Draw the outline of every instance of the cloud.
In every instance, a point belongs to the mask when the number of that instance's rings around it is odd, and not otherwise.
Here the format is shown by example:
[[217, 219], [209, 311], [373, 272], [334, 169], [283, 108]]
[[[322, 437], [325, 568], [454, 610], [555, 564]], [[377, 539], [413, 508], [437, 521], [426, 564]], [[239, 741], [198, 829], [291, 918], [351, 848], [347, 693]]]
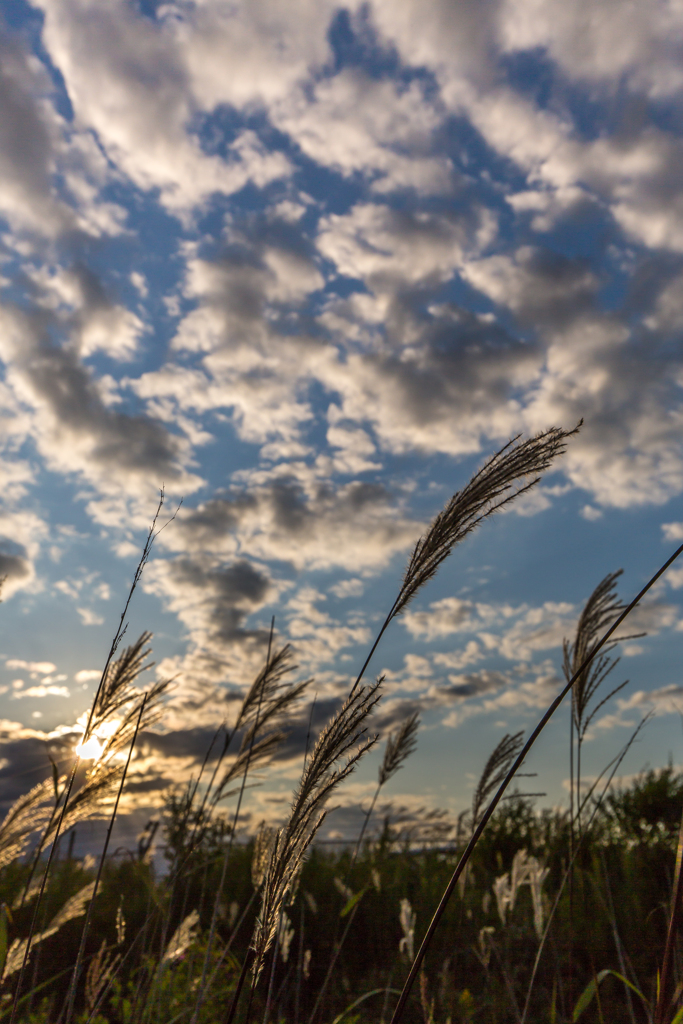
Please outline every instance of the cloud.
[[0, 307], [2, 334], [0, 354], [6, 365], [7, 378], [21, 403], [32, 410], [30, 430], [41, 453], [50, 467], [62, 473], [79, 473], [99, 490], [119, 493], [123, 483], [129, 491], [141, 484], [147, 492], [151, 476], [155, 485], [166, 479], [170, 488], [181, 487], [189, 491], [198, 485], [198, 478], [184, 470], [183, 463], [188, 460], [189, 452], [186, 444], [149, 416], [131, 415], [109, 408], [105, 402], [98, 381], [85, 367], [72, 349], [52, 343], [44, 317], [26, 312], [15, 306]]
[[346, 599], [352, 597], [358, 597], [362, 595], [364, 591], [364, 584], [362, 580], [357, 578], [349, 578], [341, 581], [330, 588], [332, 593], [340, 599]]
[[683, 708], [683, 687], [679, 684], [669, 684], [649, 691], [637, 690], [626, 699], [618, 700], [620, 712], [627, 712], [634, 709], [651, 710], [657, 715], [670, 714], [674, 713], [680, 715]]
[[56, 666], [50, 662], [28, 662], [22, 659], [11, 658], [5, 662], [5, 668], [12, 670], [24, 670], [30, 673], [33, 678], [39, 675], [49, 675], [56, 671]]
[[662, 97], [679, 92], [683, 83], [680, 65], [681, 45], [675, 8], [665, 3], [653, 11], [636, 3], [626, 9], [608, 0], [596, 5], [583, 0], [568, 8], [556, 0], [505, 0], [500, 6], [498, 36], [503, 50], [513, 51], [543, 48], [569, 77], [605, 86], [617, 79], [624, 80], [631, 89]]
[[138, 316], [109, 297], [99, 277], [83, 263], [76, 263], [69, 267], [43, 267], [31, 273], [32, 280], [41, 289], [40, 304], [53, 311], [62, 323], [72, 342], [83, 357], [87, 357], [98, 351], [103, 351], [112, 358], [121, 360], [130, 359], [138, 350], [144, 325]]
[[334, 263], [340, 274], [366, 281], [372, 290], [391, 291], [399, 284], [408, 285], [449, 280], [463, 261], [465, 251], [484, 247], [494, 236], [495, 222], [490, 212], [478, 205], [457, 214], [435, 214], [397, 210], [385, 204], [359, 202], [346, 215], [331, 214], [321, 220], [317, 243], [321, 252]]
[[348, 177], [358, 172], [368, 177], [373, 191], [383, 193], [404, 189], [413, 189], [422, 194], [451, 193], [455, 180], [452, 164], [446, 157], [431, 154], [433, 137], [443, 117], [425, 95], [424, 87], [416, 81], [404, 86], [388, 79], [376, 80], [357, 68], [350, 68], [318, 82], [313, 90], [299, 89], [273, 107], [275, 124], [295, 140], [306, 155], [320, 165], [331, 167]]
[[[291, 165], [283, 154], [266, 150], [253, 131], [243, 130], [227, 148], [225, 157], [205, 152], [192, 126], [193, 118], [230, 99], [229, 87], [220, 95], [208, 95], [207, 59], [213, 69], [218, 58], [216, 28], [224, 45], [220, 56], [222, 81], [234, 80], [234, 61], [231, 75], [225, 76], [225, 44], [235, 19], [212, 16], [209, 10], [184, 19], [179, 10], [158, 20], [143, 17], [133, 8], [120, 0], [104, 8], [92, 0], [76, 0], [66, 5], [46, 0], [40, 4], [45, 13], [44, 42], [54, 63], [61, 69], [78, 122], [94, 131], [111, 160], [142, 190], [159, 189], [161, 201], [171, 210], [183, 213], [215, 192], [231, 194], [251, 181], [260, 186], [291, 173]], [[100, 84], [95, 91], [91, 86], [94, 77]]]
[[677, 522], [672, 522], [670, 523], [662, 524], [662, 531], [664, 535], [664, 539], [668, 541], [678, 541], [683, 540], [683, 523]]
[[89, 609], [80, 607], [76, 610], [84, 626], [100, 625], [104, 623], [104, 617]]
[[38, 685], [19, 691], [14, 694], [14, 699], [25, 698], [42, 698], [48, 696], [55, 696], [70, 697], [70, 691], [66, 686], [44, 685]]
[[17, 40], [9, 37], [4, 26], [0, 26], [0, 165], [0, 211], [15, 229], [27, 229], [49, 237], [63, 230], [73, 223], [71, 212], [55, 193], [51, 179], [53, 150], [57, 145], [60, 133], [59, 119], [45, 97], [52, 89], [45, 68], [22, 48]]
[[29, 589], [40, 585], [36, 579], [35, 562], [48, 533], [48, 527], [45, 521], [33, 511], [28, 509], [20, 511], [10, 508], [0, 511], [0, 577], [6, 577], [2, 585], [2, 597], [8, 598], [21, 589]]
[[372, 637], [371, 632], [367, 625], [358, 623], [350, 624], [337, 620], [318, 606], [326, 600], [326, 596], [313, 588], [303, 586], [285, 605], [286, 624], [286, 635], [291, 638], [295, 648], [297, 660], [306, 666], [306, 671], [317, 671], [320, 667], [334, 662], [339, 652], [345, 648], [362, 644], [368, 644]]
[[499, 691], [505, 688], [509, 682], [508, 674], [496, 671], [483, 669], [479, 671], [462, 675], [450, 675], [451, 686], [440, 688], [439, 695], [448, 700], [454, 702], [478, 698], [486, 694]]
[[465, 675], [449, 677], [454, 685], [442, 691], [436, 691], [434, 696], [440, 704], [455, 701], [459, 706], [444, 717], [442, 724], [447, 727], [456, 728], [472, 717], [487, 714], [509, 714], [522, 715], [528, 711], [536, 712], [547, 707], [554, 698], [563, 682], [551, 663], [546, 662], [533, 666], [526, 674], [536, 676], [521, 682], [511, 673], [501, 673], [485, 670]]
[[131, 385], [141, 398], [200, 414], [215, 409], [230, 409], [242, 439], [262, 443], [274, 438], [298, 439], [301, 424], [311, 418], [311, 407], [301, 396], [301, 379], [310, 373], [311, 360], [319, 346], [310, 337], [292, 334], [288, 310], [296, 310], [310, 294], [323, 286], [323, 278], [303, 240], [286, 232], [282, 237], [270, 224], [262, 241], [237, 236], [232, 251], [216, 261], [194, 258], [188, 261], [184, 289], [185, 296], [194, 301], [195, 308], [182, 319], [172, 343], [174, 353], [202, 353], [201, 367], [189, 372], [173, 361], [157, 372], [145, 374]]
[[526, 661], [532, 658], [535, 652], [560, 647], [564, 637], [574, 633], [576, 612], [573, 605], [565, 602], [546, 602], [540, 607], [530, 608], [526, 605], [516, 606], [478, 603], [453, 597], [431, 603], [427, 611], [407, 611], [402, 617], [405, 627], [414, 637], [431, 641], [457, 633], [468, 633], [477, 635], [479, 643], [470, 641], [466, 649], [469, 654], [441, 656], [441, 663], [447, 664], [450, 657], [464, 657], [474, 660], [482, 657], [484, 651], [495, 651], [508, 660]]
[[[221, 564], [206, 555], [197, 555], [165, 560], [157, 559], [147, 566], [143, 580], [144, 589], [160, 598], [165, 608], [175, 614], [185, 630], [188, 641], [188, 654], [183, 663], [183, 686], [187, 685], [189, 691], [196, 685], [200, 694], [206, 694], [216, 682], [232, 679], [234, 683], [241, 683], [262, 655], [269, 634], [265, 627], [247, 628], [245, 624], [246, 618], [261, 607], [276, 592], [267, 573], [243, 559]], [[159, 667], [163, 674], [175, 674], [179, 667], [178, 662], [169, 659]]]
[[302, 472], [299, 478], [276, 469], [269, 480], [223, 497], [216, 497], [194, 509], [184, 508], [172, 530], [163, 536], [162, 543], [172, 549], [230, 555], [247, 552], [252, 557], [286, 562], [301, 570], [339, 568], [354, 571], [374, 572], [386, 565], [397, 552], [404, 551], [419, 532], [420, 524], [403, 516], [395, 507], [391, 494], [382, 485], [358, 481], [334, 487], [328, 480], [317, 478], [315, 473]]
[[100, 669], [95, 669], [91, 670], [79, 670], [74, 676], [75, 683], [86, 684], [92, 681], [97, 681], [101, 678], [102, 672]]

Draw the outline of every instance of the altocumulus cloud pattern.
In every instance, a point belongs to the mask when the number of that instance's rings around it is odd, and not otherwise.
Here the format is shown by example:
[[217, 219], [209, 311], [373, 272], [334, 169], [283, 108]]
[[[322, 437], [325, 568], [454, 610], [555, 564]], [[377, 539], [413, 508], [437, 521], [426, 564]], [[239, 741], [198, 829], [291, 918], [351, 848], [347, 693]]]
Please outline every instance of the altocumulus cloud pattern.
[[[40, 761], [45, 742], [66, 744], [87, 701], [160, 486], [182, 511], [159, 539], [143, 579], [139, 627], [153, 629], [160, 674], [179, 674], [165, 729], [146, 735], [128, 803], [144, 805], [171, 779], [186, 778], [263, 655], [272, 613], [306, 674], [314, 674], [320, 723], [347, 686], [414, 540], [426, 522], [479, 463], [512, 435], [585, 422], [555, 472], [512, 513], [481, 530], [439, 584], [403, 615], [374, 667], [389, 679], [380, 729], [419, 707], [438, 744], [450, 743], [467, 720], [469, 743], [528, 723], [559, 685], [562, 637], [571, 635], [580, 606], [602, 575], [625, 564], [627, 591], [683, 535], [682, 352], [683, 294], [683, 12], [675, 0], [378, 0], [340, 5], [323, 0], [107, 0], [8, 0], [0, 32], [0, 481], [0, 571], [4, 580], [3, 774], [7, 783]], [[646, 706], [657, 710], [652, 746], [661, 750], [683, 692], [673, 666], [681, 619], [675, 570], [635, 623], [649, 638], [627, 646], [631, 682], [594, 728], [618, 731]], [[282, 755], [284, 783], [294, 778], [309, 719], [306, 708]], [[368, 788], [361, 774], [348, 791], [355, 800]], [[429, 772], [426, 749], [414, 770]]]

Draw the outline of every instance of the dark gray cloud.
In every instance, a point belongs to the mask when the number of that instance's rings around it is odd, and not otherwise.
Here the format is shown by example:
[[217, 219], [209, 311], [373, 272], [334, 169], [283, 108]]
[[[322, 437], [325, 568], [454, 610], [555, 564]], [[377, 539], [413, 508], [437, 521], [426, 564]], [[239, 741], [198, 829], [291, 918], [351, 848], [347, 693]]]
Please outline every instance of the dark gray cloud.
[[439, 695], [451, 702], [458, 702], [470, 699], [474, 699], [488, 693], [498, 692], [510, 685], [510, 679], [507, 674], [493, 670], [483, 669], [478, 671], [464, 674], [458, 677], [462, 681], [450, 686], [439, 688]]
[[53, 150], [59, 134], [58, 120], [50, 106], [42, 102], [42, 97], [51, 87], [46, 71], [35, 61], [0, 21], [0, 210], [17, 227], [30, 229], [40, 234], [51, 235], [66, 226], [71, 219], [68, 209], [56, 199], [52, 182]]
[[32, 574], [32, 568], [29, 560], [25, 557], [19, 555], [9, 554], [0, 551], [0, 579], [2, 579], [2, 586], [8, 585], [10, 588], [14, 584], [20, 584], [31, 578]]
[[114, 490], [123, 483], [130, 487], [143, 482], [148, 485], [152, 476], [155, 489], [165, 479], [172, 485], [185, 479], [191, 489], [192, 483], [182, 468], [183, 448], [181, 439], [169, 432], [161, 423], [146, 415], [132, 415], [107, 406], [94, 376], [79, 359], [73, 348], [54, 343], [51, 334], [61, 326], [48, 313], [38, 312], [28, 313], [7, 303], [0, 311], [4, 335], [0, 350], [7, 368], [7, 376], [25, 401], [31, 404], [35, 411], [32, 427], [36, 442], [49, 464], [60, 471], [79, 473], [104, 490]]

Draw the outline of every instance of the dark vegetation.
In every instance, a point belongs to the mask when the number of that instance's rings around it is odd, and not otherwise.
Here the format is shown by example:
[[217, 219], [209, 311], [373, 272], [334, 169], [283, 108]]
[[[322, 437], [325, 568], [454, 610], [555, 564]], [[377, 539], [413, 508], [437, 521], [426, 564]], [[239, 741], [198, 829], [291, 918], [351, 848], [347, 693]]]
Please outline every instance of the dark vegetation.
[[[271, 988], [270, 1021], [308, 1021], [326, 973], [339, 925], [348, 920], [350, 899], [361, 893], [352, 930], [340, 953], [317, 1018], [332, 1022], [359, 997], [374, 992], [342, 1019], [373, 1023], [390, 1017], [392, 993], [406, 978], [410, 948], [401, 925], [401, 901], [408, 901], [415, 920], [414, 942], [418, 943], [458, 856], [457, 847], [416, 847], [387, 821], [380, 835], [368, 840], [352, 866], [353, 850], [314, 846], [302, 869], [297, 891], [285, 910], [287, 928], [294, 930], [285, 952], [281, 941], [271, 987], [271, 960], [251, 1005], [252, 1020], [263, 1021], [267, 991]], [[567, 886], [558, 904], [531, 996], [528, 1022], [556, 1020], [572, 1020], [573, 1006], [593, 975], [608, 967], [621, 974], [618, 943], [624, 952], [628, 978], [653, 1003], [666, 932], [683, 790], [683, 776], [669, 767], [643, 774], [629, 786], [606, 797], [586, 835], [576, 862], [572, 922]], [[87, 1021], [86, 993], [115, 965], [100, 1009], [92, 1020], [110, 1022], [191, 1020], [226, 840], [211, 835], [195, 851], [179, 885], [173, 885], [173, 866], [183, 862], [186, 853], [177, 801], [167, 805], [169, 873], [158, 877], [147, 855], [134, 851], [111, 858], [106, 866], [86, 950], [86, 978], [76, 1020]], [[517, 796], [496, 812], [471, 861], [467, 883], [450, 906], [427, 957], [423, 983], [410, 1000], [406, 1022], [517, 1021], [523, 1009], [538, 947], [530, 885], [522, 883], [503, 923], [494, 891], [496, 880], [510, 872], [517, 851], [525, 850], [549, 869], [543, 884], [544, 922], [566, 871], [570, 825], [567, 813], [534, 810], [529, 801]], [[224, 1020], [255, 923], [254, 842], [233, 846], [218, 922], [213, 965], [222, 961], [198, 1019], [207, 1024]], [[36, 994], [22, 1005], [21, 1021], [57, 1022], [65, 999], [83, 925], [78, 917], [37, 947], [30, 985]], [[44, 903], [47, 921], [95, 875], [79, 861], [66, 856], [57, 860]], [[600, 984], [603, 1018], [612, 1022], [647, 1021], [646, 1009], [633, 992], [630, 1010], [625, 984], [613, 975]], [[18, 904], [27, 876], [27, 867], [13, 862], [0, 876], [0, 898], [8, 907]], [[30, 907], [12, 911], [13, 926], [20, 934], [28, 928]], [[581, 1019], [599, 1021], [600, 1011], [594, 999]], [[194, 928], [174, 943], [174, 935], [188, 917]]]

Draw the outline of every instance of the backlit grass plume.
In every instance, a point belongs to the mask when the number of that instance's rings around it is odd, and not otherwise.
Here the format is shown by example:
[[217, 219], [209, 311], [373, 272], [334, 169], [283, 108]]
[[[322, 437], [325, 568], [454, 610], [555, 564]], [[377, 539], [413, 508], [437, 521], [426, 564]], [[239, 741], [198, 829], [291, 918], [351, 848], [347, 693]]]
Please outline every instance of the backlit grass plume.
[[18, 798], [10, 808], [0, 826], [0, 869], [22, 855], [35, 832], [44, 829], [49, 821], [52, 809], [46, 802], [52, 797], [53, 784], [51, 779], [46, 779]]
[[388, 737], [383, 757], [378, 770], [378, 783], [368, 810], [365, 815], [361, 829], [352, 855], [351, 868], [355, 863], [361, 848], [362, 841], [369, 823], [381, 789], [400, 769], [408, 757], [415, 751], [417, 744], [417, 734], [420, 721], [418, 712], [414, 712], [405, 719]]
[[156, 681], [146, 692], [147, 699], [139, 724], [141, 701], [146, 694], [134, 684], [139, 675], [153, 665], [147, 659], [151, 649], [148, 644], [152, 634], [144, 631], [137, 641], [125, 649], [117, 659], [109, 664], [97, 693], [92, 714], [90, 735], [97, 738], [101, 745], [84, 776], [79, 774], [82, 784], [76, 788], [66, 785], [67, 777], [58, 778], [54, 763], [52, 778], [44, 781], [15, 803], [0, 826], [0, 865], [6, 863], [12, 849], [25, 848], [36, 831], [42, 833], [33, 857], [36, 864], [42, 852], [54, 838], [57, 828], [62, 832], [97, 813], [102, 801], [111, 794], [120, 779], [121, 767], [112, 763], [112, 758], [130, 745], [136, 727], [149, 728], [160, 716], [162, 708], [161, 702], [172, 680]]
[[407, 565], [401, 589], [391, 612], [392, 617], [402, 612], [422, 586], [432, 578], [454, 547], [470, 533], [486, 518], [498, 511], [535, 486], [556, 457], [564, 452], [567, 438], [578, 432], [581, 423], [572, 431], [552, 428], [524, 441], [519, 440], [520, 435], [510, 441], [489, 459], [462, 490], [457, 492], [433, 521], [429, 530], [417, 543]]
[[154, 663], [147, 660], [151, 652], [149, 642], [152, 634], [145, 630], [135, 642], [123, 650], [120, 656], [108, 666], [94, 702], [89, 735], [98, 737], [103, 745], [97, 759], [105, 762], [113, 755], [128, 748], [137, 726], [141, 699], [146, 693], [146, 702], [139, 728], [143, 730], [148, 729], [159, 719], [162, 709], [162, 700], [173, 680], [169, 679], [156, 681], [144, 692], [134, 684], [142, 673], [153, 667]]
[[[284, 737], [278, 726], [287, 719], [311, 681], [306, 680], [291, 685], [283, 681], [299, 667], [293, 662], [291, 646], [287, 644], [267, 656], [265, 663], [243, 698], [232, 728], [226, 728], [222, 748], [218, 756], [199, 808], [194, 810], [194, 801], [200, 778], [189, 789], [189, 808], [203, 821], [205, 805], [213, 806], [225, 796], [229, 783], [247, 769], [257, 767]], [[216, 783], [223, 762], [236, 735], [240, 729], [244, 730], [239, 752], [235, 760]], [[269, 728], [277, 730], [264, 736]]]
[[390, 622], [403, 611], [425, 584], [433, 578], [454, 547], [486, 519], [535, 486], [556, 458], [564, 452], [567, 439], [577, 433], [583, 423], [582, 419], [574, 430], [568, 431], [553, 427], [523, 441], [518, 434], [486, 461], [482, 467], [462, 490], [456, 492], [433, 521], [427, 533], [418, 540], [408, 562], [398, 594], [379, 632], [354, 684], [354, 688], [359, 685], [370, 660]]
[[[62, 908], [42, 931], [32, 936], [32, 947], [53, 935], [62, 927], [70, 921], [81, 916], [85, 913], [87, 903], [92, 899], [94, 890], [94, 882], [88, 884], [66, 902]], [[28, 943], [28, 939], [20, 939], [16, 938], [13, 942], [8, 951], [2, 975], [2, 982], [22, 968]]]
[[417, 733], [419, 726], [419, 712], [414, 712], [390, 734], [386, 744], [384, 756], [379, 769], [378, 778], [380, 787], [385, 785], [402, 766], [405, 761], [416, 749], [417, 741]]
[[[288, 821], [275, 835], [264, 877], [262, 902], [252, 942], [254, 978], [258, 978], [266, 954], [276, 935], [280, 911], [300, 867], [305, 853], [324, 820], [326, 803], [339, 784], [350, 775], [359, 760], [376, 741], [376, 737], [366, 739], [366, 720], [379, 699], [380, 681], [372, 686], [357, 689], [323, 730], [304, 769]], [[340, 767], [337, 762], [346, 757], [346, 761]]]

